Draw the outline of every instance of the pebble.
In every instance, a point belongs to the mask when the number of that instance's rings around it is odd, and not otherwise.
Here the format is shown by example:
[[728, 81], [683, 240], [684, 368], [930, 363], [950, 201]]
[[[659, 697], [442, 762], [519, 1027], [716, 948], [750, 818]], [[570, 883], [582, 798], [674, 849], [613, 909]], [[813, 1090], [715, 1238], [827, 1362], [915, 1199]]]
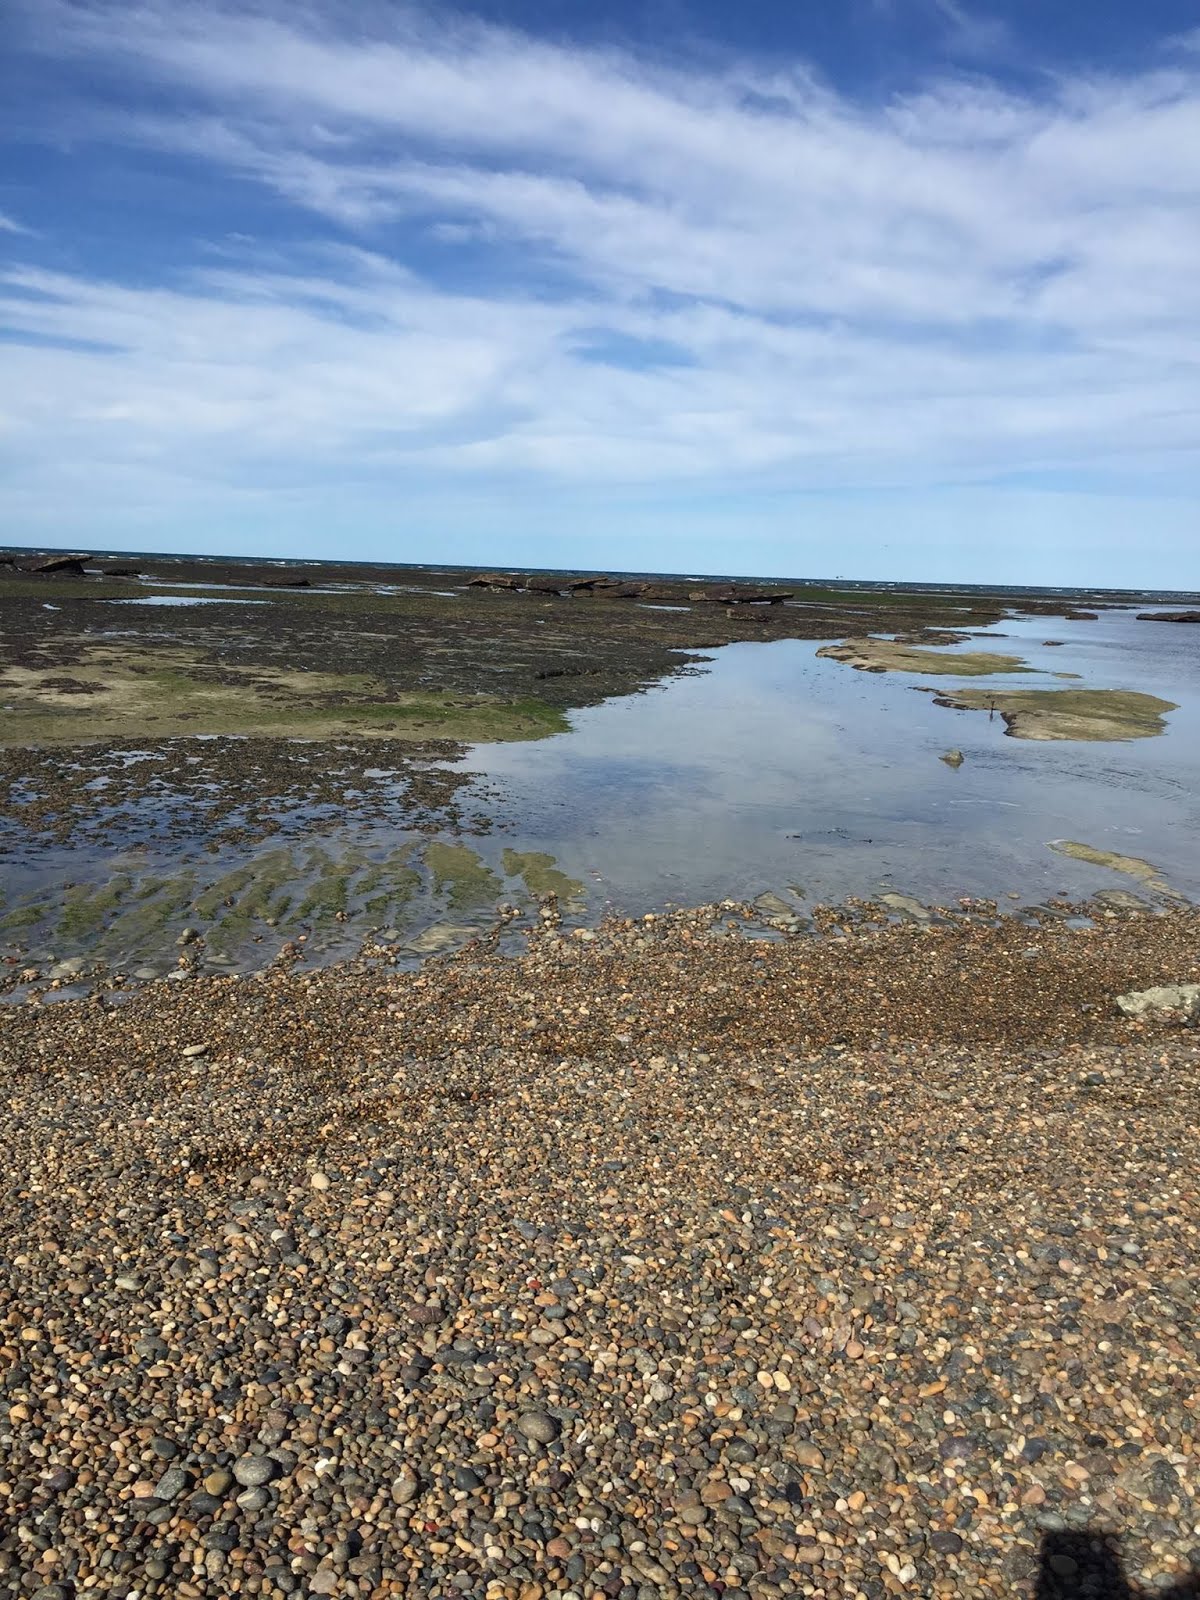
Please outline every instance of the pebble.
[[233, 1465], [233, 1475], [237, 1482], [245, 1487], [255, 1488], [270, 1482], [278, 1470], [277, 1464], [269, 1457], [261, 1455], [250, 1455], [238, 1458]]
[[558, 1438], [561, 1428], [557, 1420], [544, 1412], [535, 1411], [523, 1413], [516, 1422], [517, 1431], [524, 1437], [542, 1444], [549, 1444]]
[[[841, 922], [838, 941], [708, 939], [716, 920], [694, 913], [602, 928], [587, 942], [539, 929], [519, 959], [477, 951], [420, 972], [284, 969], [141, 988], [110, 1013], [85, 1000], [16, 1007], [0, 1032], [0, 1114], [6, 1154], [0, 1228], [0, 1588], [157, 1599], [325, 1594], [386, 1600], [699, 1600], [1033, 1594], [1052, 1541], [1115, 1526], [1134, 1593], [1179, 1580], [1200, 1523], [1200, 1478], [1192, 1396], [1198, 1363], [1200, 1038], [1174, 1020], [1123, 1017], [1113, 996], [1197, 979], [1200, 923], [1188, 910], [1078, 930], [1047, 923], [1036, 963], [1020, 957], [1028, 936], [938, 914], [933, 924]], [[221, 1071], [195, 1070], [181, 1052], [202, 1035]]]

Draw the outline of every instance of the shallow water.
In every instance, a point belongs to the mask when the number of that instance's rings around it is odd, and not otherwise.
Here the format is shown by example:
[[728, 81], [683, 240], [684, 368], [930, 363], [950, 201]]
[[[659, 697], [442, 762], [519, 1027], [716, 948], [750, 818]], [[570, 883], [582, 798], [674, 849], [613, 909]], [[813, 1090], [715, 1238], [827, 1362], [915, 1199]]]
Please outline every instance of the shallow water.
[[[1161, 737], [1119, 743], [1031, 742], [1008, 737], [999, 716], [936, 707], [915, 674], [867, 674], [817, 655], [820, 640], [734, 644], [690, 661], [691, 671], [638, 694], [573, 712], [571, 731], [539, 742], [474, 746], [463, 765], [479, 775], [466, 790], [464, 810], [492, 830], [466, 839], [451, 882], [403, 808], [404, 780], [384, 763], [359, 775], [395, 795], [394, 820], [369, 821], [331, 806], [301, 803], [279, 816], [280, 833], [250, 846], [217, 842], [197, 803], [151, 781], [141, 798], [112, 807], [117, 829], [108, 847], [76, 842], [34, 853], [7, 845], [8, 940], [59, 957], [90, 949], [125, 967], [171, 964], [179, 927], [200, 925], [212, 959], [259, 967], [284, 940], [305, 933], [310, 956], [325, 959], [355, 952], [370, 931], [389, 925], [414, 953], [446, 947], [492, 921], [497, 901], [526, 904], [542, 891], [505, 852], [540, 852], [584, 893], [561, 889], [569, 920], [595, 921], [609, 908], [629, 913], [798, 889], [809, 906], [896, 891], [946, 905], [963, 896], [995, 898], [1011, 908], [1117, 888], [1146, 893], [1139, 881], [1053, 852], [1050, 842], [1064, 839], [1152, 861], [1175, 891], [1200, 901], [1200, 627], [1139, 622], [1129, 610], [1090, 621], [1038, 618], [1004, 622], [950, 650], [995, 649], [1022, 657], [1035, 673], [960, 680], [939, 675], [934, 686], [1066, 687], [1053, 673], [1079, 673], [1085, 687], [1141, 690], [1178, 703]], [[965, 757], [956, 770], [938, 758], [953, 747]]]
[[270, 603], [263, 600], [217, 596], [188, 596], [164, 595], [160, 596], [121, 598], [109, 600], [110, 604], [125, 606], [188, 607], [206, 605], [260, 605]]
[[[1064, 891], [1073, 896], [1128, 883], [1110, 871], [1055, 855], [1047, 843], [1063, 838], [1153, 860], [1180, 891], [1200, 898], [1200, 627], [1138, 622], [1130, 610], [1075, 623], [1056, 618], [1009, 620], [984, 633], [1039, 672], [961, 680], [990, 687], [1057, 688], [1056, 672], [1079, 672], [1086, 687], [1136, 689], [1179, 703], [1162, 737], [1118, 743], [1033, 742], [1009, 738], [999, 716], [940, 708], [914, 689], [920, 675], [863, 673], [817, 655], [814, 641], [734, 644], [714, 652], [701, 675], [676, 679], [636, 696], [574, 713], [572, 731], [535, 745], [476, 747], [468, 761], [506, 796], [492, 811], [523, 847], [552, 852], [565, 872], [595, 884], [600, 896], [628, 912], [733, 897], [798, 883], [811, 900], [835, 901], [892, 886], [930, 900], [1017, 893], [1025, 901]], [[966, 758], [956, 771], [938, 758], [953, 747]], [[955, 649], [990, 648], [976, 636]], [[960, 681], [939, 676], [938, 689]]]

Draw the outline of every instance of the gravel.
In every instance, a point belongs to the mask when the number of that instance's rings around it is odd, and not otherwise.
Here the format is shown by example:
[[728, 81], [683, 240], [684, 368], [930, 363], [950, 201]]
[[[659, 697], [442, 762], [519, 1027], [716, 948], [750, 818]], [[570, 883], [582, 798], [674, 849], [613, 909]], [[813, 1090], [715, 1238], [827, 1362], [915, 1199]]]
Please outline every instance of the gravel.
[[714, 911], [606, 926], [585, 942], [546, 927], [517, 959], [477, 950], [408, 974], [348, 967], [152, 985], [113, 1008], [96, 999], [9, 1008], [0, 1023], [4, 1147], [0, 1217], [0, 1592], [17, 1596], [420, 1596], [422, 1600], [547, 1600], [1024, 1595], [1069, 1593], [1103, 1534], [1118, 1536], [1132, 1583], [1181, 1582], [1200, 1543], [1195, 1412], [1200, 1038], [1178, 1022], [1123, 1018], [1113, 997], [1136, 988], [1197, 981], [1200, 917], [1189, 909], [1075, 929], [1054, 921], [1027, 961], [1028, 929], [914, 924], [776, 944], [737, 937]]

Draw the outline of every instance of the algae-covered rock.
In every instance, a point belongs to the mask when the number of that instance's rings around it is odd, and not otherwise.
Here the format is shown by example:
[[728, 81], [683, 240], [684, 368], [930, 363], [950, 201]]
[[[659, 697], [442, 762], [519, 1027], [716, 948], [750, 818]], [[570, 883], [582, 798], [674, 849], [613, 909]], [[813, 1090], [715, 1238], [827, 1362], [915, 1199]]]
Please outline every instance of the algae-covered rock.
[[1159, 868], [1145, 859], [1101, 849], [1079, 841], [1055, 840], [1049, 842], [1049, 848], [1060, 854], [1134, 877], [1159, 894], [1174, 898], [1183, 898], [1166, 883]]
[[947, 676], [977, 676], [1025, 672], [1030, 670], [1018, 656], [978, 651], [952, 653], [939, 649], [924, 648], [897, 640], [863, 637], [848, 639], [842, 643], [823, 646], [816, 652], [819, 657], [842, 661], [858, 670], [874, 672], [897, 671]]
[[1178, 705], [1135, 691], [1096, 689], [1040, 690], [1007, 690], [957, 689], [940, 692], [933, 703], [950, 708], [984, 710], [1001, 715], [1009, 737], [1040, 741], [1117, 741], [1157, 736], [1165, 731], [1164, 717]]
[[511, 877], [520, 877], [530, 894], [541, 899], [553, 894], [565, 902], [584, 898], [584, 886], [582, 881], [570, 877], [557, 868], [554, 856], [545, 852], [522, 852], [507, 847], [502, 854], [503, 870]]

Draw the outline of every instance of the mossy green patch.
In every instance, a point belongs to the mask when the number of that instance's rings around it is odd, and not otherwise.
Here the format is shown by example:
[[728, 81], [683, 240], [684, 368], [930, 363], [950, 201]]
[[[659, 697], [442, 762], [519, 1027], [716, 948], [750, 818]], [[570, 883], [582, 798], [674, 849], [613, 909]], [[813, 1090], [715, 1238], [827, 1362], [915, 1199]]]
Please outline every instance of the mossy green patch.
[[504, 871], [511, 877], [520, 877], [529, 893], [539, 898], [552, 894], [563, 900], [583, 898], [584, 883], [569, 877], [555, 866], [555, 857], [545, 852], [520, 852], [506, 847], [502, 856]]
[[202, 653], [172, 646], [154, 651], [81, 641], [71, 672], [27, 666], [0, 668], [0, 740], [9, 744], [73, 743], [121, 737], [165, 737], [174, 734], [251, 734], [312, 739], [351, 736], [417, 740], [433, 738], [478, 742], [539, 738], [568, 728], [565, 713], [537, 699], [427, 691], [392, 692], [385, 681], [363, 673], [314, 672], [209, 660]]
[[433, 841], [425, 849], [425, 860], [433, 877], [435, 889], [446, 891], [448, 904], [454, 910], [478, 908], [495, 902], [501, 891], [500, 881], [478, 854], [465, 845]]

